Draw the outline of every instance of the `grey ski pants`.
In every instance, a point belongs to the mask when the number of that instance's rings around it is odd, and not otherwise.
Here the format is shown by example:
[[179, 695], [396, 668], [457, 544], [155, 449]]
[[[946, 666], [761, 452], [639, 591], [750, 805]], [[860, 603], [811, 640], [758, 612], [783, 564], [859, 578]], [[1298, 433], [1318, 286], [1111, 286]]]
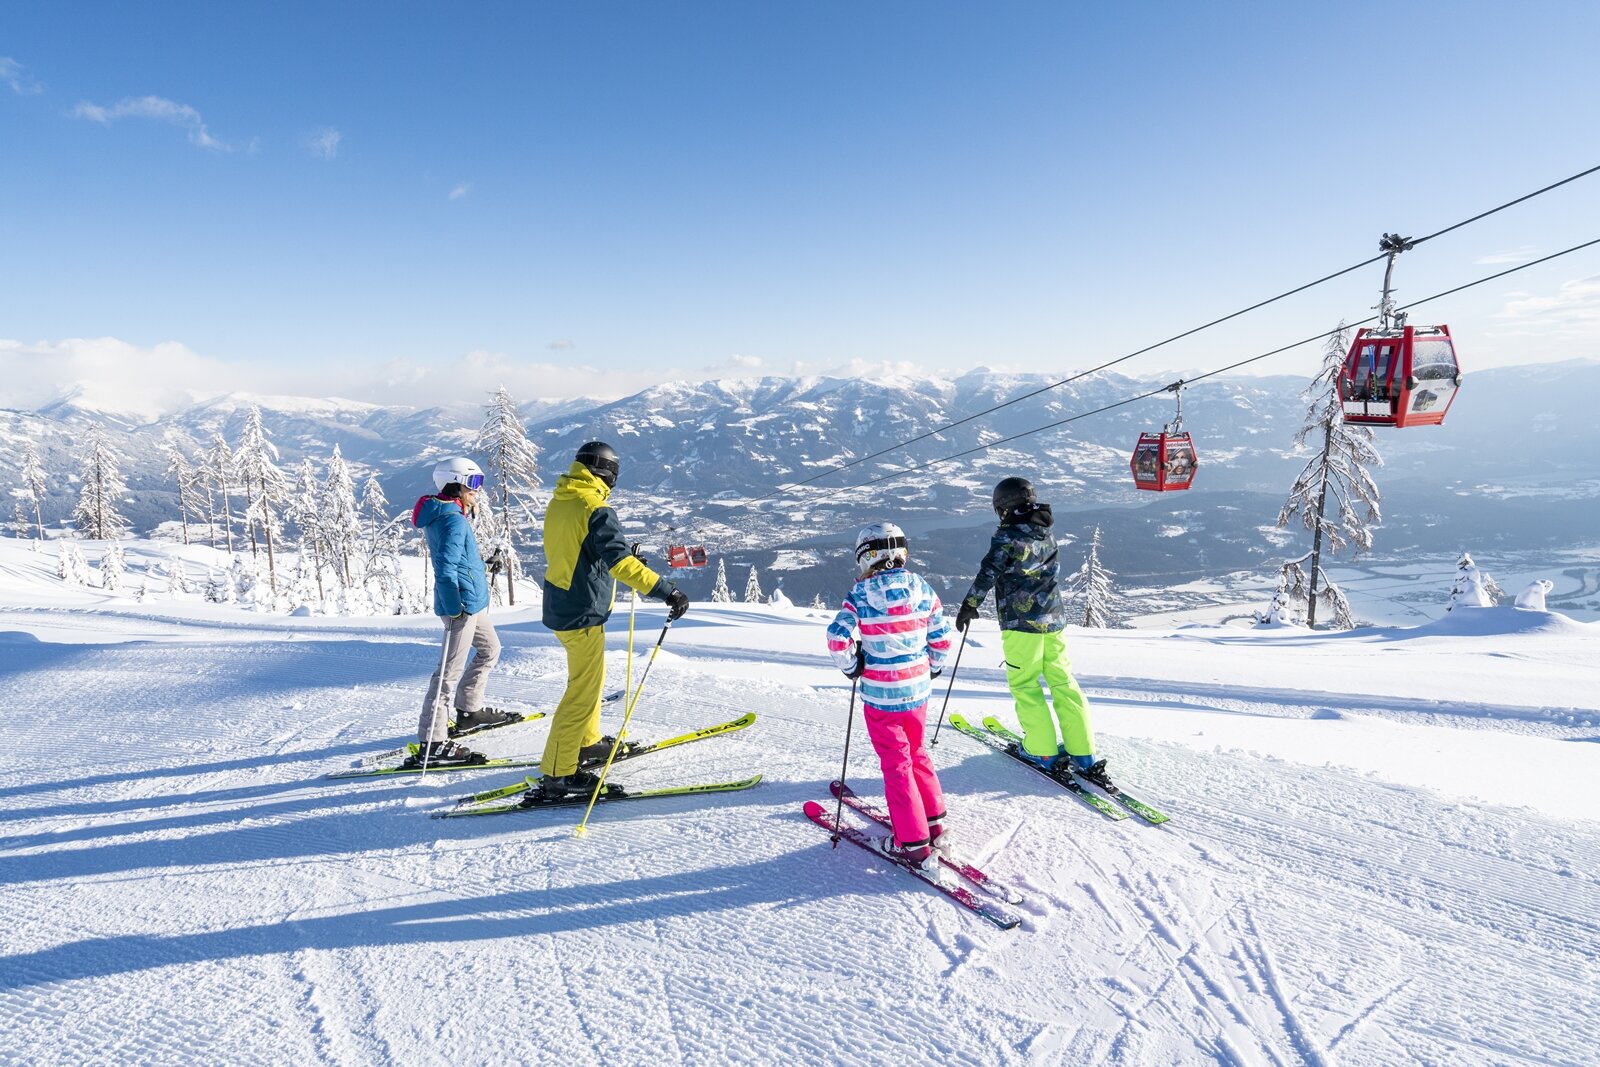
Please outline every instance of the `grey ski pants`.
[[[489, 673], [498, 661], [502, 646], [486, 610], [475, 614], [453, 618], [441, 617], [444, 627], [444, 646], [441, 650], [441, 664], [443, 668], [443, 691], [455, 693], [453, 709], [472, 712], [481, 709]], [[436, 665], [422, 708], [417, 733], [419, 743], [447, 740], [448, 722], [455, 716], [451, 705], [439, 702], [441, 672]], [[476, 651], [469, 666], [467, 662], [470, 650]]]

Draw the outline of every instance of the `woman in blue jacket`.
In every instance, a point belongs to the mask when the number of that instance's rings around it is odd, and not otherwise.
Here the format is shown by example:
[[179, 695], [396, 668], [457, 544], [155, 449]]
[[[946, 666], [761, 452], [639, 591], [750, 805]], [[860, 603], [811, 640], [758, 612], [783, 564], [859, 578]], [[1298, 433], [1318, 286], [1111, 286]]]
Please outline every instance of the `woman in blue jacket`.
[[[518, 716], [482, 706], [488, 676], [500, 654], [500, 643], [488, 614], [489, 597], [486, 570], [468, 515], [483, 487], [484, 473], [468, 458], [442, 460], [432, 473], [438, 493], [418, 499], [412, 521], [425, 535], [434, 568], [434, 613], [441, 617], [445, 630], [441, 662], [432, 676], [419, 719], [417, 738], [421, 751], [408, 762], [435, 766], [483, 763], [487, 758], [449, 739], [451, 735], [517, 720]], [[454, 692], [453, 708], [444, 709], [441, 693]], [[468, 665], [469, 650], [476, 653]]]

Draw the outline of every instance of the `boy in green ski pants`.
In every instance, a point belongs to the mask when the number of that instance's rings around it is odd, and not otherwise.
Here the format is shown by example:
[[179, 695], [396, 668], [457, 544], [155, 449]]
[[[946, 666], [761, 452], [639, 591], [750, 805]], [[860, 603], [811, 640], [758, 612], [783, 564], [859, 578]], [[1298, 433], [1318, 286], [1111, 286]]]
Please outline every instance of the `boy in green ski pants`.
[[[1086, 698], [1071, 673], [1064, 637], [1065, 615], [1059, 589], [1059, 566], [1050, 505], [1037, 503], [1031, 482], [1019, 477], [1006, 477], [996, 485], [992, 501], [1000, 522], [970, 590], [957, 614], [956, 627], [963, 632], [979, 616], [979, 607], [992, 588], [995, 592], [1009, 685], [1025, 740], [1018, 755], [1048, 771], [1069, 770], [1103, 787], [1109, 784], [1104, 759], [1097, 760]], [[1040, 680], [1050, 687], [1048, 702]]]

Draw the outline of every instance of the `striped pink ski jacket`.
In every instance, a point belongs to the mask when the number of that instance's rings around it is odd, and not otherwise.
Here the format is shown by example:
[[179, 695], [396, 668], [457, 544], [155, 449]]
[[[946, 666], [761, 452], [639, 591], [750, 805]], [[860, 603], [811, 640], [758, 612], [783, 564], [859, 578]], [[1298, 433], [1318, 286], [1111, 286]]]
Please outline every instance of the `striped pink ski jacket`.
[[943, 615], [939, 597], [922, 577], [899, 567], [876, 572], [855, 584], [827, 631], [829, 653], [840, 670], [853, 670], [859, 644], [865, 651], [865, 667], [860, 683], [863, 706], [882, 712], [908, 712], [925, 704], [931, 695], [931, 672], [942, 669], [950, 650], [950, 627]]

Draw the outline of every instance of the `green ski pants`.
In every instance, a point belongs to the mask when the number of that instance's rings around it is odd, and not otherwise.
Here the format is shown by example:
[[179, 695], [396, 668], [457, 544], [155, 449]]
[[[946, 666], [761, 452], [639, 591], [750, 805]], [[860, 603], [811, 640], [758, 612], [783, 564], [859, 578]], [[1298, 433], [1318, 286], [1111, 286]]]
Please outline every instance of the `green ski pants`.
[[[1060, 734], [1069, 755], [1088, 756], [1095, 753], [1093, 731], [1089, 721], [1087, 700], [1071, 673], [1063, 632], [1039, 633], [1004, 630], [1001, 636], [1005, 656], [1008, 684], [1014, 700], [1017, 717], [1025, 737], [1024, 748], [1035, 756], [1054, 756], [1058, 753], [1056, 720], [1059, 720]], [[1053, 718], [1041, 681], [1041, 675], [1054, 705]]]

